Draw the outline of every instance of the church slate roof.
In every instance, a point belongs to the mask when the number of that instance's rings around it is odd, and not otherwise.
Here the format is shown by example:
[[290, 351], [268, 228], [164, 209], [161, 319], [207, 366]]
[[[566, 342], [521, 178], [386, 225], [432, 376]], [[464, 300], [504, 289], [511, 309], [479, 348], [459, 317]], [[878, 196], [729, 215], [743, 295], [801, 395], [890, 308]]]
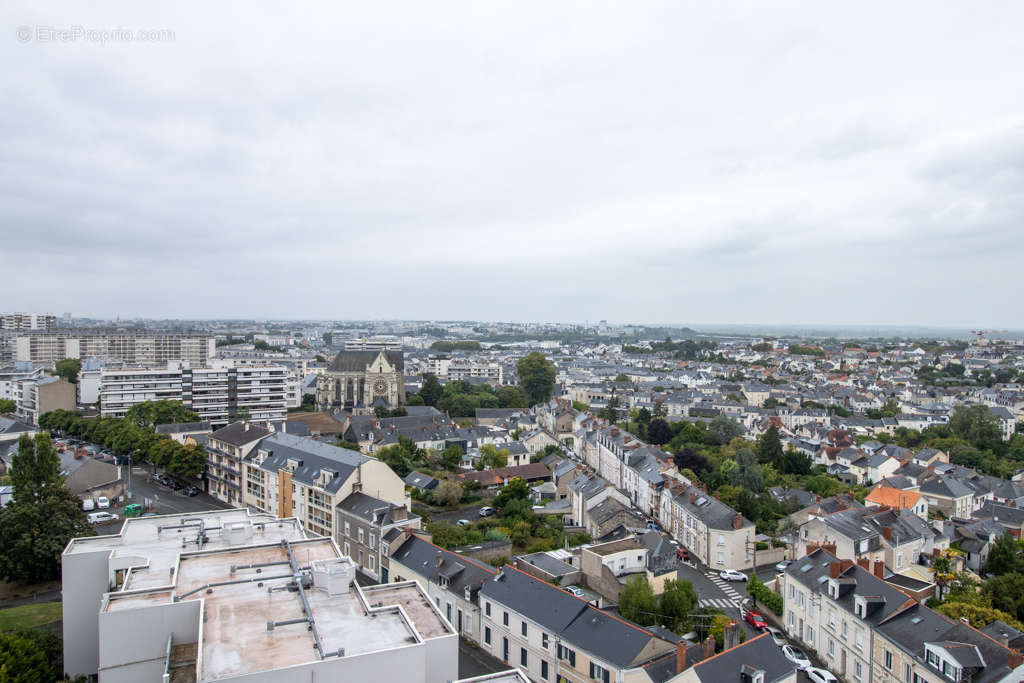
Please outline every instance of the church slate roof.
[[399, 371], [404, 370], [404, 354], [400, 351], [340, 351], [327, 367], [327, 372], [365, 372], [367, 367], [377, 358], [383, 352], [389, 363]]

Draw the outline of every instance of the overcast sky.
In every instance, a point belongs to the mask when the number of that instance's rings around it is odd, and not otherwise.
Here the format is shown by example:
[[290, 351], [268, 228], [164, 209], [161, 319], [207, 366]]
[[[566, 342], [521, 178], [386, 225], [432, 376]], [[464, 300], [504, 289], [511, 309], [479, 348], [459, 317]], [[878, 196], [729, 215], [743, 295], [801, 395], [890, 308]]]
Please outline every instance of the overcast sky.
[[[7, 286], [1, 309], [127, 317], [428, 318], [545, 321], [874, 324], [1024, 327], [1024, 45], [1024, 2], [694, 3], [409, 2], [320, 7], [292, 2], [288, 14], [260, 12], [255, 3], [40, 3], [3, 3], [0, 82], [0, 268]], [[100, 43], [95, 35], [46, 40], [46, 28], [74, 30], [166, 29], [174, 38]]]

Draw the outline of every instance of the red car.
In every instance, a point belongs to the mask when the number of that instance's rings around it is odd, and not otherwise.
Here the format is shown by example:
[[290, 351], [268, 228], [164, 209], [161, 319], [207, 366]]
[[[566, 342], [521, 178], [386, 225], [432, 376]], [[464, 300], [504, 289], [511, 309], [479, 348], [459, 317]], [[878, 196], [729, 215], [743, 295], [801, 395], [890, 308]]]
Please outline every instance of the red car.
[[749, 624], [755, 628], [762, 630], [766, 628], [766, 623], [759, 613], [751, 611], [746, 611], [744, 617]]

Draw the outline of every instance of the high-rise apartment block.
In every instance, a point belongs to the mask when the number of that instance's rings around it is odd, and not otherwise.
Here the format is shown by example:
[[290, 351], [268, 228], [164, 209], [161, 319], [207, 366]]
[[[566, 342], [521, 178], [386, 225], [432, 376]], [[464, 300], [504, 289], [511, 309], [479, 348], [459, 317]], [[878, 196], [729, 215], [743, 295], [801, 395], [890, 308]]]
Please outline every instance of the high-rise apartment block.
[[55, 331], [31, 331], [18, 335], [15, 341], [14, 360], [51, 364], [67, 358], [96, 358], [101, 360], [127, 363], [148, 367], [162, 366], [171, 361], [184, 361], [196, 366], [202, 366], [215, 356], [215, 343], [213, 335], [204, 333], [180, 333], [139, 330], [80, 329]]

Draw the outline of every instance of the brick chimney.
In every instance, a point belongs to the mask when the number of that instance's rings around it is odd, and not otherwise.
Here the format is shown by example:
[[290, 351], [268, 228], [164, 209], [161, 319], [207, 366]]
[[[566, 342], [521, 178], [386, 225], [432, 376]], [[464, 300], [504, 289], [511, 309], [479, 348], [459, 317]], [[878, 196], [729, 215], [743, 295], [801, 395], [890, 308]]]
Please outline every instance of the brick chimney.
[[854, 564], [853, 560], [849, 559], [840, 559], [840, 573], [843, 573], [853, 566]]
[[738, 620], [732, 619], [724, 627], [724, 631], [723, 648], [727, 650], [739, 645], [740, 641], [740, 632]]
[[400, 505], [392, 508], [392, 517], [394, 521], [403, 521], [408, 519], [408, 511], [404, 506]]
[[829, 569], [829, 574], [830, 578], [834, 579], [838, 578], [841, 572], [841, 562], [831, 562]]
[[741, 529], [743, 525], [743, 518], [741, 514], [738, 513], [733, 516], [733, 528], [737, 530]]
[[691, 490], [689, 496], [689, 502], [690, 504], [694, 504], [696, 499], [696, 492]]
[[820, 504], [820, 503], [822, 499], [820, 495], [816, 495], [816, 499], [815, 502]]
[[677, 643], [676, 652], [676, 673], [678, 674], [683, 672], [687, 667], [687, 643], [685, 640], [681, 640]]
[[857, 558], [857, 565], [863, 569], [870, 572], [871, 570], [871, 564], [870, 560], [866, 557]]
[[709, 634], [702, 644], [702, 661], [711, 657], [715, 654], [716, 642], [714, 636]]
[[892, 528], [888, 526], [884, 526], [886, 527], [882, 527], [882, 535], [887, 541], [892, 542], [893, 540], [893, 535]]
[[835, 556], [837, 552], [837, 547], [835, 542], [824, 542], [821, 544], [821, 548], [826, 551]]
[[884, 579], [884, 575], [885, 567], [884, 561], [880, 560], [875, 560], [873, 564], [873, 572], [876, 577], [880, 579]]
[[1015, 669], [1020, 666], [1024, 661], [1024, 657], [1020, 650], [1011, 650], [1008, 655], [1008, 665], [1011, 669]]
[[443, 554], [441, 550], [438, 550], [436, 554], [435, 565], [438, 569], [442, 566], [443, 562]]

